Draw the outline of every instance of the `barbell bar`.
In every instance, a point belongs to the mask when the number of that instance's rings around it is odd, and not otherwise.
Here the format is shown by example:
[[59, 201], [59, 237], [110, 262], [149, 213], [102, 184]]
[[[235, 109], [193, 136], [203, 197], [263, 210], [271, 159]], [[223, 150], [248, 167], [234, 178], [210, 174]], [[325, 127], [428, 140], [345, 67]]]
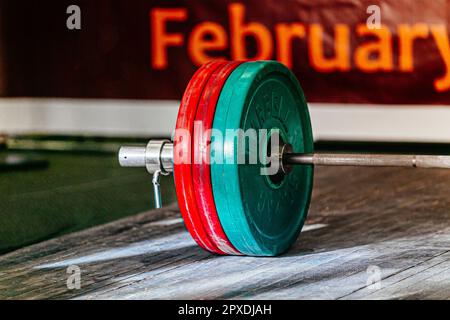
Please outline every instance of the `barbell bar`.
[[[282, 164], [295, 165], [338, 166], [386, 167], [438, 168], [445, 169], [450, 169], [450, 156], [444, 155], [420, 155], [398, 154], [376, 154], [354, 153], [322, 153], [304, 154], [288, 152], [284, 152], [280, 158]], [[162, 207], [161, 196], [159, 190], [159, 176], [170, 174], [173, 170], [173, 143], [166, 140], [150, 140], [148, 146], [122, 146], [119, 151], [119, 162], [122, 167], [146, 167], [148, 172], [154, 175], [153, 183], [155, 185], [155, 201], [157, 209]]]

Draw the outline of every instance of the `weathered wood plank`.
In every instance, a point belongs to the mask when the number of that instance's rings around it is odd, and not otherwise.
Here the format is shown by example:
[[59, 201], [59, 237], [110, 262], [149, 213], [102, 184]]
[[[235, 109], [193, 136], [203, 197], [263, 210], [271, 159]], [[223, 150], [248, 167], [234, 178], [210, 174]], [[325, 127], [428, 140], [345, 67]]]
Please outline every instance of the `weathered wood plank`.
[[[277, 258], [225, 257], [212, 255], [198, 248], [185, 230], [176, 207], [172, 206], [38, 244], [0, 257], [0, 298], [31, 299], [45, 298], [56, 299], [72, 298], [79, 299], [170, 299], [175, 298], [198, 299], [235, 298], [252, 299], [329, 299], [450, 298], [450, 251], [450, 199], [448, 193], [450, 182], [450, 172], [443, 170], [425, 170], [378, 168], [317, 168], [312, 203], [307, 224], [297, 242], [289, 252]], [[66, 285], [67, 267], [75, 264], [81, 268], [81, 289], [69, 290]]]
[[349, 299], [385, 299], [389, 298], [402, 299], [420, 298], [425, 297], [435, 299], [449, 298], [450, 278], [448, 274], [450, 270], [450, 254], [447, 250], [445, 253], [441, 253], [404, 270], [389, 275], [385, 275], [382, 281], [382, 286], [378, 289], [375, 288], [371, 290], [364, 287], [342, 298]]

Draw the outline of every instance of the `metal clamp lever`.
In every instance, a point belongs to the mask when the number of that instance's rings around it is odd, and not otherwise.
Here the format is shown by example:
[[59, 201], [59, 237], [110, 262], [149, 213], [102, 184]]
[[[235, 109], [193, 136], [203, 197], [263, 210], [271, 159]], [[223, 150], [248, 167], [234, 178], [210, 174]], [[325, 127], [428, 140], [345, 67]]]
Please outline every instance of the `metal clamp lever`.
[[152, 181], [154, 193], [155, 204], [156, 208], [162, 208], [162, 200], [160, 188], [160, 175], [169, 175], [173, 170], [173, 145], [170, 140], [163, 139], [165, 140], [150, 140], [146, 146], [122, 146], [119, 151], [119, 162], [122, 167], [145, 167], [149, 173], [153, 175]]
[[158, 170], [153, 173], [152, 183], [153, 185], [154, 195], [154, 199], [156, 208], [162, 208], [162, 199], [160, 189], [160, 177], [161, 171]]

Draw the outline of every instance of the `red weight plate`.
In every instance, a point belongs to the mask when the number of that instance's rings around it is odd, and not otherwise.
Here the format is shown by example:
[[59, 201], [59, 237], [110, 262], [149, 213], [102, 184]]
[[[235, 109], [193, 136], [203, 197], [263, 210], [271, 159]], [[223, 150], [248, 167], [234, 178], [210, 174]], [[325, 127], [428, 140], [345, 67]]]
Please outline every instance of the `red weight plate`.
[[214, 253], [225, 254], [210, 239], [203, 225], [203, 222], [198, 211], [195, 196], [196, 191], [193, 187], [192, 172], [191, 168], [193, 159], [191, 153], [192, 148], [191, 143], [193, 133], [195, 116], [198, 104], [204, 88], [211, 74], [219, 67], [227, 63], [224, 61], [214, 61], [204, 65], [198, 69], [190, 81], [186, 89], [182, 98], [178, 114], [174, 139], [174, 179], [179, 206], [186, 226], [194, 240], [203, 248]]
[[200, 215], [203, 220], [203, 224], [210, 238], [220, 250], [228, 254], [237, 255], [241, 254], [229, 241], [222, 228], [215, 206], [212, 188], [210, 172], [210, 149], [211, 131], [217, 102], [224, 84], [230, 74], [242, 62], [230, 62], [214, 71], [208, 81], [204, 89], [198, 105], [195, 120], [194, 133], [192, 147], [192, 154], [194, 158], [192, 169], [193, 184], [196, 191], [195, 195], [198, 209]]

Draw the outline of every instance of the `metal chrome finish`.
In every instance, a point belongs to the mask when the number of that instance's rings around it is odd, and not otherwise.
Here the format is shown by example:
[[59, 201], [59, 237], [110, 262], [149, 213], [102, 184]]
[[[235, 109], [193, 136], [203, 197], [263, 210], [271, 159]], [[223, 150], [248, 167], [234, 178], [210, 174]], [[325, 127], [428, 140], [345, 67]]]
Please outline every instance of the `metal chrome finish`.
[[369, 166], [378, 167], [382, 166], [397, 167], [437, 168], [450, 168], [450, 156], [442, 155], [402, 155], [380, 154], [338, 154], [326, 153], [304, 154], [288, 153], [283, 155], [283, 163], [285, 162], [289, 164], [308, 164], [328, 166]]
[[153, 175], [152, 181], [154, 193], [155, 208], [162, 208], [162, 199], [160, 189], [160, 176], [170, 174], [173, 170], [173, 143], [168, 140], [150, 140], [146, 146], [123, 146], [120, 148], [118, 156], [120, 165], [124, 167], [145, 167], [149, 173]]
[[[292, 147], [288, 144], [282, 144], [280, 147], [280, 152], [273, 156], [281, 162], [281, 168], [284, 173], [289, 173], [291, 165], [302, 164], [310, 164], [322, 166], [380, 166], [403, 167], [434, 168], [450, 168], [450, 155], [415, 155], [373, 154], [339, 153], [320, 153], [308, 154], [292, 153]], [[153, 173], [159, 170], [163, 174], [167, 174], [173, 171], [173, 143], [168, 140], [150, 140], [147, 146], [124, 146], [119, 149], [119, 161], [121, 166], [126, 167], [146, 167], [148, 172]]]
[[118, 157], [120, 165], [123, 167], [145, 167], [145, 150], [146, 152], [145, 146], [122, 146], [119, 151]]
[[154, 194], [155, 207], [158, 208], [162, 208], [162, 199], [160, 189], [160, 179], [161, 171], [158, 170], [153, 173], [152, 184], [153, 184]]
[[[445, 168], [450, 169], [450, 156], [444, 155], [403, 155], [381, 154], [321, 153], [307, 154], [292, 153], [292, 146], [284, 143], [280, 145], [279, 151], [270, 156], [276, 161], [280, 161], [280, 170], [278, 174], [288, 174], [292, 169], [292, 165], [303, 164], [309, 164], [323, 166], [364, 166], [381, 167], [385, 166], [396, 167], [441, 168]], [[173, 143], [168, 140], [150, 140], [146, 146], [124, 146], [120, 148], [118, 156], [120, 165], [124, 167], [146, 167], [147, 171], [154, 176], [152, 180], [156, 208], [162, 208], [162, 202], [160, 188], [160, 175], [167, 175], [173, 171]]]
[[279, 156], [280, 166], [283, 173], [286, 174], [290, 173], [292, 170], [292, 164], [289, 163], [285, 161], [283, 161], [283, 158], [285, 154], [291, 154], [293, 150], [292, 151], [292, 147], [290, 144], [286, 143], [287, 144], [282, 144], [280, 148], [280, 154]]
[[[292, 153], [292, 147], [288, 144], [282, 144], [279, 153], [273, 156], [281, 161], [281, 168], [284, 173], [289, 173], [291, 165], [302, 164], [309, 164], [327, 166], [381, 166], [431, 168], [450, 168], [450, 155], [409, 155], [379, 154], [333, 153], [322, 153], [306, 154]], [[173, 171], [173, 143], [168, 140], [150, 140], [147, 146], [124, 146], [119, 149], [119, 161], [121, 166], [126, 167], [146, 167], [148, 172], [152, 174], [159, 170], [163, 174], [167, 174]]]
[[146, 146], [123, 146], [120, 148], [118, 156], [120, 165], [123, 167], [146, 167], [147, 171], [152, 174], [157, 171], [161, 171], [161, 174], [166, 175], [173, 171], [173, 143], [165, 139], [163, 140], [150, 140]]
[[167, 141], [163, 146], [161, 150], [160, 159], [161, 168], [167, 173], [173, 172], [173, 143], [169, 141]]

